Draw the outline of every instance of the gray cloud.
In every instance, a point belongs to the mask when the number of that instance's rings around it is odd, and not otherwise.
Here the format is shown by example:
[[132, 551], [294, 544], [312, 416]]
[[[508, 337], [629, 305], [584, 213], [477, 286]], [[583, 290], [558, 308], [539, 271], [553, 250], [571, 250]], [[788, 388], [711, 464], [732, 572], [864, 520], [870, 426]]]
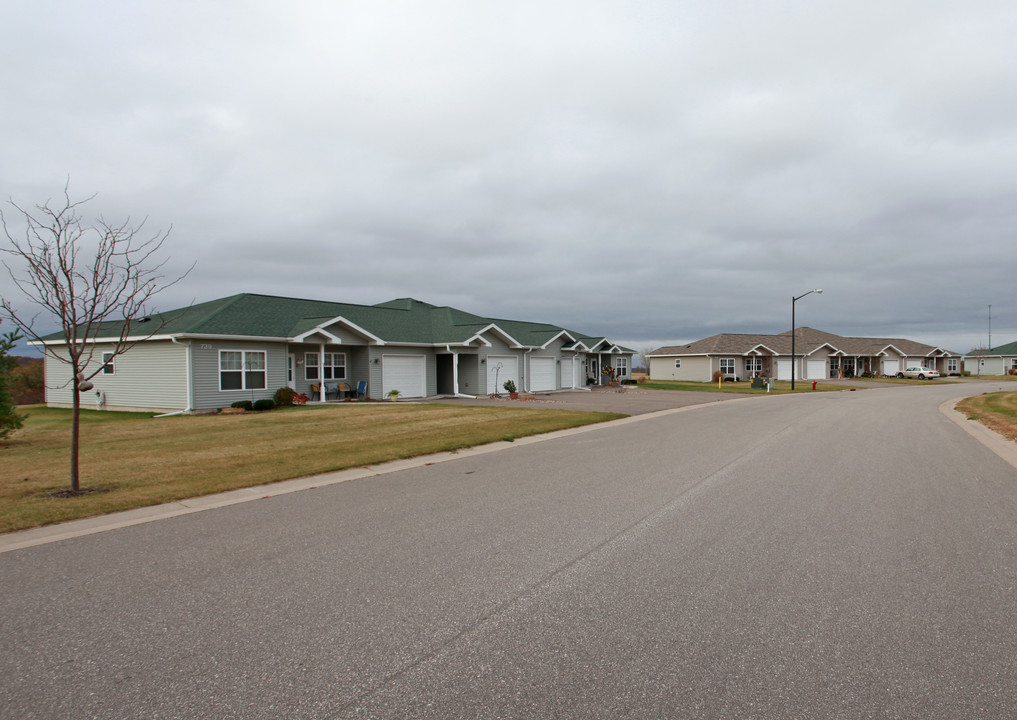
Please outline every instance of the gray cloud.
[[801, 322], [837, 333], [904, 336], [964, 351], [986, 340], [988, 304], [993, 304], [993, 341], [1017, 340], [1017, 309], [1013, 292], [1017, 145], [1017, 56], [1012, 51], [1017, 9], [1005, 2], [693, 3], [520, 2], [496, 7], [463, 1], [352, 3], [183, 2], [160, 6], [45, 1], [13, 7], [0, 32], [1, 88], [10, 108], [0, 116], [0, 185], [5, 195], [29, 204], [58, 193], [68, 174], [77, 195], [100, 192], [92, 207], [112, 217], [149, 215], [151, 227], [175, 227], [168, 248], [180, 267], [199, 261], [189, 279], [163, 296], [165, 307], [245, 291], [372, 303], [403, 295], [490, 315], [546, 320], [630, 342], [679, 342], [723, 331], [778, 332], [789, 327], [789, 296], [820, 285], [826, 292], [799, 305]]

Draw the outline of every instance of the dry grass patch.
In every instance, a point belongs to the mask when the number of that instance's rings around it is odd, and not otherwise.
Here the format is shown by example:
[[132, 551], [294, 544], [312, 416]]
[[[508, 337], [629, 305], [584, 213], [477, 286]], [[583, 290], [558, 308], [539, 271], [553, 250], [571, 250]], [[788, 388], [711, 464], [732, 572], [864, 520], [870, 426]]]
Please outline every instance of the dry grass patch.
[[81, 485], [93, 491], [74, 498], [53, 497], [68, 486], [70, 410], [30, 407], [25, 428], [0, 446], [0, 533], [13, 530], [326, 472], [488, 443], [614, 419], [622, 415], [558, 410], [371, 403], [284, 409], [263, 413], [155, 418], [148, 414], [82, 411]]
[[[717, 382], [702, 382], [659, 380], [654, 380], [639, 383], [639, 387], [651, 389], [741, 394], [768, 394], [766, 389], [753, 389], [749, 380], [737, 382], [725, 382], [719, 386]], [[775, 381], [770, 394], [788, 394], [792, 392], [790, 381]], [[846, 391], [850, 386], [826, 384], [819, 381], [816, 391], [821, 392]], [[796, 380], [794, 394], [812, 392], [812, 380]]]
[[956, 405], [956, 409], [966, 415], [969, 420], [976, 420], [1009, 440], [1017, 442], [1017, 392], [995, 392], [967, 398]]

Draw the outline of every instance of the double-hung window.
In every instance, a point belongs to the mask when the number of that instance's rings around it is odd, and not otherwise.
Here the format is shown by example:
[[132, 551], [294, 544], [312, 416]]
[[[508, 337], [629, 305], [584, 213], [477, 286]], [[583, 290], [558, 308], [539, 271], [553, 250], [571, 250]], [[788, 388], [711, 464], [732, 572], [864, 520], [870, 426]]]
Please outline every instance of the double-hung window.
[[114, 352], [102, 352], [102, 374], [109, 375], [115, 374], [114, 356], [115, 358]]
[[307, 352], [305, 356], [305, 380], [346, 380], [346, 353], [322, 353], [323, 362], [319, 365], [319, 352]]
[[956, 373], [958, 370], [958, 360], [955, 358], [948, 359], [946, 364], [948, 373]]
[[616, 377], [620, 378], [629, 376], [628, 367], [628, 358], [620, 357], [615, 360]]
[[676, 369], [680, 369], [681, 367], [681, 359], [675, 359], [675, 367]]
[[267, 387], [266, 355], [265, 351], [220, 351], [219, 358], [220, 390], [242, 390], [263, 389]]
[[346, 358], [345, 353], [324, 353], [323, 372], [322, 379], [343, 380], [346, 378]]
[[720, 370], [723, 375], [735, 375], [735, 358], [720, 358]]
[[745, 359], [746, 375], [751, 378], [755, 373], [762, 373], [762, 361], [761, 357], [749, 357]]

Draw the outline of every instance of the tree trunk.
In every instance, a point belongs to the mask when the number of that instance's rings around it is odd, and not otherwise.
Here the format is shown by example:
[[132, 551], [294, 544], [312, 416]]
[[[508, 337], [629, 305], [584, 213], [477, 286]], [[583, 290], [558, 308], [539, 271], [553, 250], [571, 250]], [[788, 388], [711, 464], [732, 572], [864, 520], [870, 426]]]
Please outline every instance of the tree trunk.
[[78, 461], [79, 451], [79, 429], [80, 407], [80, 393], [77, 386], [78, 381], [75, 376], [73, 391], [72, 421], [71, 438], [71, 464], [70, 468], [71, 490], [75, 494], [80, 490], [79, 475], [79, 465]]

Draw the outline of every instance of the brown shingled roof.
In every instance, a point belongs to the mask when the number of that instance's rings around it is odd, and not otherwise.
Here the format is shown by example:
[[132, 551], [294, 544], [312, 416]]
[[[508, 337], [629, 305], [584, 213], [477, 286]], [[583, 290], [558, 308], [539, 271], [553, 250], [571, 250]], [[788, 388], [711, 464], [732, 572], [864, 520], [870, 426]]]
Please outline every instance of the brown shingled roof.
[[[890, 345], [908, 356], [925, 356], [942, 349], [907, 339], [882, 338], [845, 337], [807, 327], [795, 328], [796, 354], [807, 355], [825, 344], [847, 355], [875, 356]], [[791, 355], [791, 330], [776, 335], [723, 333], [680, 346], [665, 346], [651, 352], [650, 356], [696, 355], [714, 354], [748, 355], [761, 345], [779, 355]], [[943, 351], [947, 355], [959, 356], [959, 354]]]

